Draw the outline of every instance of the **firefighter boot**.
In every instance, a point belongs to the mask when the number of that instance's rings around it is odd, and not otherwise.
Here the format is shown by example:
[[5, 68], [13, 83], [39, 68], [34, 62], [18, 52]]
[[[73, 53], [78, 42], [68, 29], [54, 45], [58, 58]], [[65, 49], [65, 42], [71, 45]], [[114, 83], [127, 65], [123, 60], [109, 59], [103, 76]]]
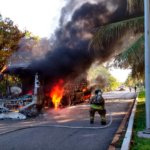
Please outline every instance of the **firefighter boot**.
[[93, 124], [94, 122], [94, 116], [95, 112], [94, 109], [91, 108], [90, 111], [90, 124]]
[[101, 117], [101, 125], [106, 125], [106, 118], [105, 117]]
[[92, 117], [90, 117], [90, 124], [94, 124], [94, 118]]

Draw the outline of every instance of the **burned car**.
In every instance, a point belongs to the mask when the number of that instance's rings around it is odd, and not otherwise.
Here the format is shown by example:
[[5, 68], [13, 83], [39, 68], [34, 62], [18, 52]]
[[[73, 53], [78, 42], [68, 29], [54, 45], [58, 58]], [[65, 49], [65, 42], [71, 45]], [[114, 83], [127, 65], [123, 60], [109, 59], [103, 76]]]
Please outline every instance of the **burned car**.
[[15, 85], [16, 86], [10, 86], [7, 81], [7, 83], [6, 88], [7, 86], [7, 98], [5, 98], [5, 103], [3, 100], [3, 105], [10, 110], [16, 110], [25, 115], [28, 117], [31, 117], [36, 116], [44, 110], [48, 108], [67, 107], [65, 106], [75, 105], [83, 102], [89, 98], [91, 94], [91, 88], [88, 88], [88, 83], [85, 77], [86, 76], [80, 77], [76, 79], [67, 81], [62, 79], [56, 80], [55, 82], [51, 83], [51, 81], [40, 73], [32, 72], [30, 72], [30, 69], [27, 69], [23, 67], [16, 70], [15, 69], [17, 68], [10, 68], [3, 73], [8, 74], [19, 74], [19, 76], [21, 80], [21, 86], [19, 87]]

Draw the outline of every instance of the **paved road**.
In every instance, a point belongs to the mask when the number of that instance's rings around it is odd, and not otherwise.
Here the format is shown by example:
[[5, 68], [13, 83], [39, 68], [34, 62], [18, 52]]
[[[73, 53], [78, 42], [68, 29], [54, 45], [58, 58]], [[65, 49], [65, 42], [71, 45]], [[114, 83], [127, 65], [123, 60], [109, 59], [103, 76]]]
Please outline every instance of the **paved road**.
[[133, 92], [129, 92], [128, 90], [124, 91], [117, 91], [107, 92], [103, 94], [103, 97], [106, 99], [125, 99], [136, 98], [137, 93]]
[[[118, 100], [106, 100], [106, 109], [110, 111], [113, 121], [107, 128], [103, 128], [105, 126], [101, 126], [98, 114], [96, 114], [95, 122], [94, 126], [89, 124], [89, 115], [88, 113], [89, 105], [80, 105], [68, 108], [57, 110], [51, 110], [42, 116], [34, 119], [22, 121], [12, 121], [8, 120], [0, 121], [0, 145], [0, 149], [5, 150], [85, 150], [83, 149], [90, 150], [106, 150], [111, 142], [114, 135], [119, 125], [127, 110], [129, 105], [134, 101], [132, 100], [122, 100], [116, 99]], [[20, 128], [29, 126], [33, 126], [35, 125], [45, 125], [40, 127], [21, 129], [23, 130], [16, 130], [15, 132], [11, 132], [6, 134], [1, 134], [2, 133], [16, 129], [20, 129]], [[107, 120], [109, 125], [110, 118], [109, 114], [107, 114]], [[99, 128], [99, 129], [94, 129], [94, 127]], [[101, 127], [104, 129], [100, 129]]]

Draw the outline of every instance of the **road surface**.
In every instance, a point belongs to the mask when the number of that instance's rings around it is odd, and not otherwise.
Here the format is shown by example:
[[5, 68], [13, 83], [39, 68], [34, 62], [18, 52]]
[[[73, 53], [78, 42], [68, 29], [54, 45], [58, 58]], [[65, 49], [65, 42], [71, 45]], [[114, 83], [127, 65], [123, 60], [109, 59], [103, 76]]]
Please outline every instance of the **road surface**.
[[[128, 94], [130, 95], [130, 99], [119, 99], [117, 93], [117, 99], [110, 100], [107, 96], [106, 105], [107, 112], [109, 112], [111, 112], [111, 115], [108, 113], [107, 118], [108, 127], [102, 126], [101, 127], [99, 115], [97, 113], [95, 117], [95, 122], [93, 126], [89, 122], [89, 115], [88, 111], [90, 105], [86, 104], [79, 105], [57, 110], [50, 110], [43, 115], [36, 118], [22, 121], [6, 120], [0, 120], [0, 149], [5, 150], [85, 150], [83, 149], [90, 150], [107, 150], [109, 145], [111, 142], [115, 133], [119, 126], [123, 117], [124, 117], [129, 106], [133, 101], [135, 93], [123, 92], [122, 96]], [[16, 130], [13, 132], [8, 132], [8, 131]], [[111, 116], [113, 120], [111, 124]], [[25, 128], [30, 126], [32, 128]]]

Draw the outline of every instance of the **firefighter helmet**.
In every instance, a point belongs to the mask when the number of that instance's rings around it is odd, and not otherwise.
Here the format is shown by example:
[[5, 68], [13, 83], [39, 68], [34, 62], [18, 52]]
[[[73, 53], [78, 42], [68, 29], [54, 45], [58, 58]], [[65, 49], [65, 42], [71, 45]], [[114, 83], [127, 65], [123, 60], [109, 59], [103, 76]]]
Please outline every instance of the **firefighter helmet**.
[[102, 93], [101, 89], [96, 89], [95, 92], [96, 95], [101, 93], [102, 95]]

